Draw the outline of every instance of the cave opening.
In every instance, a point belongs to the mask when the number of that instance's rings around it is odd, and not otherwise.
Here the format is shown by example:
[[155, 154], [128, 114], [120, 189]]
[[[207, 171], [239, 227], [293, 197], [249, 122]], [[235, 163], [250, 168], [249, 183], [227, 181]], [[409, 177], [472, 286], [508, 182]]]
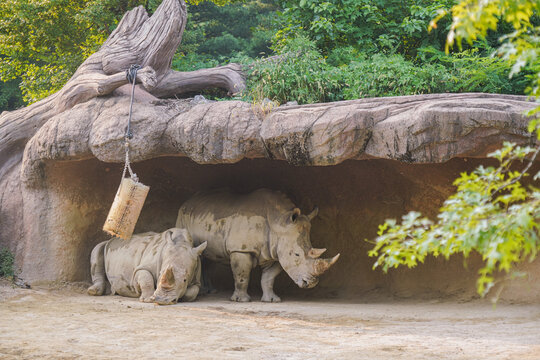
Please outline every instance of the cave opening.
[[[322, 167], [297, 167], [284, 162], [265, 159], [246, 159], [233, 164], [200, 165], [185, 157], [163, 156], [134, 164], [134, 169], [143, 183], [151, 187], [134, 233], [150, 231], [161, 232], [174, 226], [178, 210], [182, 203], [198, 191], [220, 188], [228, 188], [241, 194], [262, 188], [283, 191], [305, 214], [318, 205], [320, 214], [312, 221], [311, 240], [313, 247], [327, 248], [326, 257], [341, 253], [341, 257], [334, 267], [321, 277], [319, 285], [312, 289], [299, 289], [283, 271], [276, 280], [276, 293], [284, 299], [294, 297], [309, 298], [361, 299], [376, 295], [409, 298], [428, 298], [444, 296], [474, 297], [478, 258], [468, 258], [465, 268], [461, 256], [449, 259], [429, 258], [415, 269], [395, 269], [385, 275], [379, 270], [372, 270], [374, 259], [368, 257], [367, 252], [373, 246], [365, 239], [374, 239], [378, 226], [388, 218], [399, 218], [409, 210], [419, 210], [432, 218], [442, 203], [453, 191], [452, 181], [463, 171], [471, 170], [486, 160], [456, 158], [442, 164], [409, 164], [390, 160], [374, 159], [358, 161], [346, 161], [338, 165]], [[57, 206], [62, 214], [61, 227], [56, 244], [63, 278], [68, 281], [90, 281], [89, 256], [93, 246], [109, 237], [101, 229], [120, 180], [123, 165], [100, 162], [96, 158], [82, 161], [51, 162], [47, 166], [47, 176], [51, 197], [51, 206]], [[231, 271], [227, 266], [211, 264], [207, 270], [213, 284], [219, 291], [233, 292], [233, 281]], [[255, 300], [260, 294], [260, 271], [254, 270], [251, 277], [250, 293]]]

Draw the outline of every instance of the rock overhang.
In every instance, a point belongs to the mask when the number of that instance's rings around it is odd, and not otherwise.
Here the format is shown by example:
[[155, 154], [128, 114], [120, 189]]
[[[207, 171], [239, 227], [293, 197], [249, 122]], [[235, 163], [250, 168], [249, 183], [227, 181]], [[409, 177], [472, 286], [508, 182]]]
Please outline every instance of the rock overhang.
[[[435, 94], [427, 95], [364, 99], [331, 103], [278, 107], [266, 115], [256, 105], [239, 101], [220, 101], [195, 104], [189, 100], [166, 100], [138, 102], [134, 104], [132, 126], [135, 136], [131, 142], [131, 158], [135, 162], [162, 156], [185, 156], [200, 164], [235, 163], [243, 159], [263, 158], [286, 161], [292, 165], [305, 166], [325, 166], [336, 165], [346, 160], [359, 160], [371, 158], [390, 159], [410, 163], [441, 163], [455, 157], [484, 157], [504, 141], [532, 144], [535, 140], [527, 131], [528, 118], [524, 113], [537, 105], [523, 96], [480, 94]], [[44, 162], [82, 160], [94, 157], [103, 162], [124, 162], [124, 136], [129, 106], [129, 97], [98, 97], [50, 119], [34, 136], [26, 146], [23, 164], [24, 179], [29, 183], [39, 183], [40, 173]]]

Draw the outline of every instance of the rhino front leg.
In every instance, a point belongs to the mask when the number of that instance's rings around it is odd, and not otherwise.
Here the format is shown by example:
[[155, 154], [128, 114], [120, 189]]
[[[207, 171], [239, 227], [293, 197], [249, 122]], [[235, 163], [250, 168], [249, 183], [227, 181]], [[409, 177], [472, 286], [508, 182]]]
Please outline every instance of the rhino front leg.
[[282, 270], [282, 268], [279, 262], [274, 262], [273, 264], [266, 267], [263, 267], [261, 279], [261, 286], [263, 293], [263, 297], [262, 295], [261, 301], [266, 302], [281, 302], [281, 299], [273, 292], [274, 281], [277, 276]]
[[108, 241], [105, 241], [100, 243], [92, 250], [90, 262], [91, 264], [91, 276], [93, 285], [88, 288], [87, 291], [88, 294], [94, 296], [99, 296], [104, 294], [106, 287], [107, 282], [105, 270], [104, 248]]
[[140, 298], [139, 296], [139, 301], [144, 302], [153, 302], [152, 296], [153, 296], [155, 289], [154, 283], [154, 279], [152, 275], [149, 271], [145, 270], [138, 270], [134, 277], [134, 281], [136, 289], [141, 293]]
[[231, 298], [232, 301], [243, 302], [247, 302], [251, 301], [251, 299], [247, 292], [247, 290], [249, 283], [250, 273], [253, 265], [253, 261], [251, 253], [244, 253], [234, 252], [230, 254], [231, 266], [235, 283], [235, 290]]
[[199, 292], [200, 288], [198, 285], [193, 285], [189, 287], [188, 287], [183, 297], [182, 296], [182, 301], [186, 302], [190, 302], [195, 300]]

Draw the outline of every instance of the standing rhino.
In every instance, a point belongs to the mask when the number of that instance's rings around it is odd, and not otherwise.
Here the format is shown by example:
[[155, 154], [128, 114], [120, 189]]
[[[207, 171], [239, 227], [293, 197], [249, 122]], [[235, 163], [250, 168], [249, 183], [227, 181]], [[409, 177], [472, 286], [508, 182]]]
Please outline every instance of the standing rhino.
[[325, 250], [312, 248], [309, 237], [311, 225], [310, 221], [318, 214], [318, 208], [308, 215], [303, 215], [284, 194], [266, 189], [261, 189], [245, 195], [237, 195], [224, 191], [217, 191], [197, 194], [183, 204], [179, 211], [176, 226], [186, 228], [192, 235], [196, 245], [205, 241], [209, 244], [203, 255], [211, 260], [231, 265], [235, 283], [235, 290], [230, 300], [243, 302], [251, 301], [247, 291], [251, 269], [257, 265], [262, 267], [261, 287], [263, 292], [262, 302], [278, 302], [282, 300], [273, 292], [274, 279], [283, 269], [300, 288], [313, 288], [318, 282], [318, 277], [337, 261], [339, 254], [331, 259], [318, 259]]
[[194, 301], [199, 292], [201, 271], [201, 261], [199, 257], [206, 247], [205, 241], [193, 249], [193, 239], [185, 229], [173, 228], [161, 233], [150, 232], [134, 235], [129, 241], [116, 238], [99, 243], [93, 250], [91, 254], [91, 273], [93, 285], [88, 288], [88, 294], [96, 296], [104, 294], [108, 280], [112, 294], [116, 294], [129, 297], [138, 297], [141, 302], [155, 302], [162, 305], [175, 303], [180, 299], [187, 301]]

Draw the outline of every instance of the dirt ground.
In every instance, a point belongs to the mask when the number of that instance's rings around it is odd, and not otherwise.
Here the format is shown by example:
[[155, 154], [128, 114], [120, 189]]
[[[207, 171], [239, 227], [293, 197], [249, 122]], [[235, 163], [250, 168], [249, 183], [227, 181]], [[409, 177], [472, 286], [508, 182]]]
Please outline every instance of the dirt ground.
[[214, 359], [487, 359], [540, 359], [540, 305], [498, 304], [494, 309], [486, 300], [464, 303], [373, 300], [354, 303], [350, 302], [293, 300], [285, 298], [283, 303], [268, 304], [257, 301], [242, 304], [229, 302], [225, 293], [204, 296], [196, 302], [165, 306], [141, 303], [136, 299], [113, 296], [91, 297], [84, 294], [82, 287], [71, 286], [54, 289], [20, 289], [1, 282], [0, 287], [0, 358], [5, 359]]

